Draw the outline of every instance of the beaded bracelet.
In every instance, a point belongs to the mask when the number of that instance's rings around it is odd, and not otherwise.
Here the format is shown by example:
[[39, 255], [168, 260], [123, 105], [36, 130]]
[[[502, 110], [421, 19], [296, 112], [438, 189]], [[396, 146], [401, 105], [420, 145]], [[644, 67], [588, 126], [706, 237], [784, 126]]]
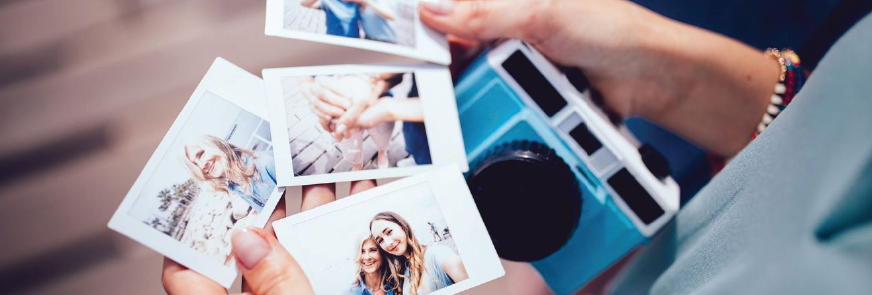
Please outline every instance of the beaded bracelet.
[[765, 54], [772, 57], [778, 62], [781, 67], [781, 74], [774, 88], [774, 92], [770, 98], [770, 103], [764, 115], [755, 132], [754, 139], [767, 128], [771, 123], [786, 107], [792, 100], [805, 83], [806, 78], [800, 66], [800, 61], [799, 57], [794, 51], [789, 49], [779, 50], [772, 48], [766, 50]]

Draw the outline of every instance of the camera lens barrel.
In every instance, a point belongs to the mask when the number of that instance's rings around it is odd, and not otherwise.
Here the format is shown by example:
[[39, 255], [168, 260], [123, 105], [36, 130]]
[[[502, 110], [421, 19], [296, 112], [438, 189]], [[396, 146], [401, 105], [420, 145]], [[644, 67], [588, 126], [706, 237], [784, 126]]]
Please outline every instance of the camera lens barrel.
[[571, 237], [577, 226], [582, 207], [582, 195], [578, 181], [568, 165], [549, 147], [541, 143], [526, 141], [515, 141], [500, 145], [474, 160], [467, 180], [474, 199], [498, 253], [501, 258], [517, 261], [533, 261], [543, 259], [560, 249]]

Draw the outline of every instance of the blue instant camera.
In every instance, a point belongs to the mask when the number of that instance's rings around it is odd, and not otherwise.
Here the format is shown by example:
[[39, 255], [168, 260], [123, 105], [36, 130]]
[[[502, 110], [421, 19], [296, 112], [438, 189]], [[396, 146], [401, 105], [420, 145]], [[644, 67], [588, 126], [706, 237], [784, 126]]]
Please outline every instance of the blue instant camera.
[[566, 295], [578, 289], [638, 246], [644, 244], [675, 215], [679, 208], [679, 186], [671, 176], [666, 160], [649, 145], [641, 145], [625, 126], [613, 124], [601, 109], [591, 102], [587, 91], [580, 92], [563, 73], [532, 48], [512, 39], [483, 54], [467, 69], [455, 87], [463, 136], [470, 165], [467, 181], [499, 255], [505, 259], [531, 262], [554, 292]]

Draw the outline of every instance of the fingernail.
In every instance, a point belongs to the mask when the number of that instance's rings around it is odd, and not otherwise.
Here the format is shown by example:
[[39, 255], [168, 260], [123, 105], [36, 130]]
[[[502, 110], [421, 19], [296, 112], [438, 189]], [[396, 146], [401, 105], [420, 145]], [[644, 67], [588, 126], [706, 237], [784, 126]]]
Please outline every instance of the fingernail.
[[256, 233], [247, 228], [246, 229], [235, 231], [231, 239], [233, 250], [237, 259], [249, 270], [255, 267], [262, 259], [268, 255], [270, 251], [270, 247], [268, 243]]
[[343, 134], [347, 127], [343, 124], [339, 124], [336, 129], [336, 133]]
[[453, 5], [453, 0], [423, 0], [419, 3], [421, 3], [422, 7], [427, 10], [431, 13], [438, 15], [447, 15], [451, 12]]

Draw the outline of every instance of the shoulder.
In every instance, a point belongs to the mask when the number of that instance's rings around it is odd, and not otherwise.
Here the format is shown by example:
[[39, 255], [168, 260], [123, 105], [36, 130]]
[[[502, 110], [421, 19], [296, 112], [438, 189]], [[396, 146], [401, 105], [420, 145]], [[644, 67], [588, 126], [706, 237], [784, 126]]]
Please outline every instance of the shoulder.
[[256, 151], [253, 153], [254, 157], [254, 162], [256, 166], [261, 167], [268, 167], [274, 165], [275, 161], [274, 163], [273, 153], [270, 149], [266, 151]]
[[255, 161], [260, 162], [267, 161], [272, 162], [273, 156], [273, 151], [271, 150], [267, 150], [265, 151], [253, 151], [253, 156], [254, 154]]
[[454, 251], [447, 247], [442, 245], [431, 245], [426, 248], [424, 255], [426, 260], [435, 262], [439, 262], [448, 257], [455, 256]]

